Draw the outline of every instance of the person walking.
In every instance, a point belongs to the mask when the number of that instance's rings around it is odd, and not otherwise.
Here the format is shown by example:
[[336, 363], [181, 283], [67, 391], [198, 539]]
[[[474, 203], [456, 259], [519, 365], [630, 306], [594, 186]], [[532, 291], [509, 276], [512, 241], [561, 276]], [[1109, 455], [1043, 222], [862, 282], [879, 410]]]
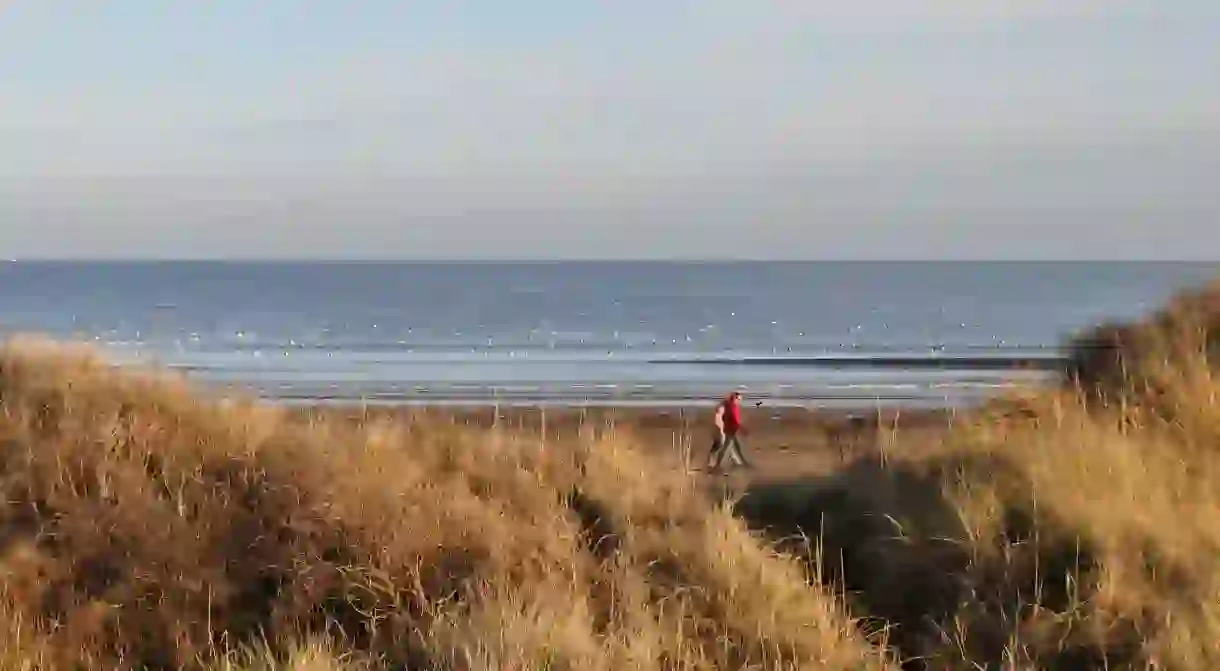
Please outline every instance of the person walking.
[[726, 454], [737, 466], [752, 467], [742, 454], [740, 436], [743, 431], [740, 402], [742, 395], [734, 390], [717, 407], [714, 417], [715, 435], [708, 459], [708, 472], [719, 471]]

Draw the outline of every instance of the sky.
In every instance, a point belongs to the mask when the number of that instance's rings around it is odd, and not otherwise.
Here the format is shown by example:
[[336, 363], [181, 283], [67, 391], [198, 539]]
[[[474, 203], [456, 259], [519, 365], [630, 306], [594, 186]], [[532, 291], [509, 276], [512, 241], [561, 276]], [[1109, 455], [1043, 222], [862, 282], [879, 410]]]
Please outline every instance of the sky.
[[1220, 4], [1212, 0], [566, 0], [473, 1], [155, 0], [0, 0], [0, 258], [397, 258], [1216, 259], [1220, 254]]

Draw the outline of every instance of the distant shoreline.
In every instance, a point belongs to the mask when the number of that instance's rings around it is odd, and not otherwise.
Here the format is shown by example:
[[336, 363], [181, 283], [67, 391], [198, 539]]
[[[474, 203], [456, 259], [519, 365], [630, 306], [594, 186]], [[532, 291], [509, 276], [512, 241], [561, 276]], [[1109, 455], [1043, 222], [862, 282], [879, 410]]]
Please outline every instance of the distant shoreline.
[[[963, 410], [980, 405], [1018, 389], [1043, 387], [1054, 383], [1055, 377], [1041, 382], [1018, 382], [1004, 386], [969, 388], [945, 388], [942, 393], [926, 389], [915, 391], [889, 390], [884, 393], [866, 393], [843, 391], [836, 393], [812, 393], [797, 391], [787, 394], [730, 384], [702, 393], [667, 393], [654, 390], [622, 390], [618, 393], [589, 394], [584, 392], [453, 393], [439, 390], [435, 392], [329, 393], [321, 390], [256, 394], [262, 403], [294, 407], [334, 407], [433, 408], [463, 411], [501, 408], [570, 410], [595, 409], [621, 409], [647, 412], [671, 409], [711, 407], [731, 389], [741, 390], [749, 405], [775, 409], [857, 413], [881, 410]], [[242, 393], [249, 393], [238, 385], [234, 386]]]
[[935, 370], [993, 370], [1018, 369], [1048, 371], [1063, 371], [1068, 358], [1062, 354], [1032, 355], [1025, 354], [969, 355], [870, 355], [857, 356], [831, 355], [821, 356], [777, 357], [722, 357], [659, 359], [649, 360], [650, 364], [667, 365], [677, 364], [692, 365], [851, 368]]
[[[486, 400], [481, 399], [415, 398], [397, 398], [391, 399], [336, 397], [260, 397], [259, 401], [266, 404], [294, 408], [349, 408], [371, 407], [391, 409], [423, 409], [452, 410], [461, 412], [485, 410], [497, 407], [521, 410], [552, 410], [562, 412], [590, 409], [604, 410], [665, 411], [685, 409], [702, 409], [713, 407], [721, 400], [721, 396], [710, 395], [704, 398], [677, 399], [673, 398], [659, 398], [654, 400], [610, 399], [572, 399], [542, 398]], [[984, 403], [996, 397], [981, 395], [967, 402], [947, 404], [941, 400], [920, 397], [902, 398], [883, 397], [842, 399], [781, 399], [763, 398], [761, 408], [767, 409], [856, 414], [862, 412], [905, 410], [919, 411], [962, 410]]]
[[[285, 381], [255, 375], [214, 378], [198, 377], [185, 367], [171, 366], [193, 383], [219, 391], [252, 395], [267, 403], [292, 406], [381, 406], [467, 408], [513, 407], [530, 408], [630, 408], [703, 407], [716, 403], [728, 390], [740, 390], [752, 404], [760, 402], [772, 408], [824, 409], [831, 411], [872, 411], [876, 409], [966, 409], [1020, 388], [1040, 388], [1060, 382], [1067, 357], [958, 357], [949, 359], [888, 356], [880, 358], [822, 357], [801, 358], [673, 359], [647, 363], [651, 365], [748, 367], [755, 371], [775, 369], [775, 377], [716, 375], [715, 379], [655, 380], [599, 380], [594, 373], [583, 383], [549, 380], [503, 379], [453, 383], [409, 380]], [[836, 381], [800, 381], [782, 374], [784, 368], [868, 370], [895, 373], [895, 378]], [[931, 378], [906, 379], [901, 373], [934, 374]], [[935, 371], [949, 372], [953, 377], [936, 380]]]

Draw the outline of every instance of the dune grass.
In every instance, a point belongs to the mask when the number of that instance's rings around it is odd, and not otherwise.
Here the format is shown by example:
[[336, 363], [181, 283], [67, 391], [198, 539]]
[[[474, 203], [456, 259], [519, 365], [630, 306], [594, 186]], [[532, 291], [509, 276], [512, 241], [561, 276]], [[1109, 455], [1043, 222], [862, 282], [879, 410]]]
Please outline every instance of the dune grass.
[[883, 435], [877, 440], [883, 451], [817, 481], [758, 487], [739, 504], [739, 512], [754, 524], [782, 534], [798, 528], [821, 535], [827, 573], [845, 587], [853, 610], [888, 622], [891, 644], [916, 669], [1220, 669], [1220, 380], [1213, 365], [1220, 341], [1220, 284], [1183, 295], [1142, 324], [1103, 326], [1073, 342], [1071, 374], [1065, 387], [1002, 400], [957, 422], [952, 430], [915, 436]]
[[379, 417], [362, 423], [295, 414], [238, 400], [214, 401], [155, 373], [118, 372], [89, 353], [38, 341], [11, 341], [0, 358], [0, 669], [653, 669], [1220, 669], [1220, 382], [1212, 365], [1220, 342], [1220, 285], [1184, 295], [1140, 325], [1102, 327], [1075, 342], [1068, 385], [999, 400], [940, 431], [878, 432], [873, 451], [818, 479], [753, 485], [739, 500], [719, 501], [698, 480], [643, 453], [629, 432], [588, 426], [579, 438], [549, 444], [535, 435]]
[[825, 589], [808, 585], [801, 564], [756, 539], [727, 506], [714, 506], [686, 474], [657, 467], [620, 437], [592, 430], [572, 444], [546, 445], [534, 437], [436, 424], [289, 420], [288, 413], [240, 401], [210, 402], [175, 381], [115, 370], [94, 357], [45, 343], [12, 341], [0, 355], [0, 626], [0, 668], [577, 669], [881, 669], [887, 661]]

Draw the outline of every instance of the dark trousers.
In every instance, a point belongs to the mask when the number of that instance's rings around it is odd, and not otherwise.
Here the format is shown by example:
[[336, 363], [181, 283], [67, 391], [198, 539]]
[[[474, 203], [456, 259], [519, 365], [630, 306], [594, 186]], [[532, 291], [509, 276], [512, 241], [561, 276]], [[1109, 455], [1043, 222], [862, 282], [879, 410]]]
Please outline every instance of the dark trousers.
[[735, 462], [736, 466], [749, 466], [742, 453], [740, 439], [737, 433], [727, 433], [722, 437], [715, 437], [709, 453], [708, 468], [714, 470], [719, 469], [726, 454], [731, 462]]

